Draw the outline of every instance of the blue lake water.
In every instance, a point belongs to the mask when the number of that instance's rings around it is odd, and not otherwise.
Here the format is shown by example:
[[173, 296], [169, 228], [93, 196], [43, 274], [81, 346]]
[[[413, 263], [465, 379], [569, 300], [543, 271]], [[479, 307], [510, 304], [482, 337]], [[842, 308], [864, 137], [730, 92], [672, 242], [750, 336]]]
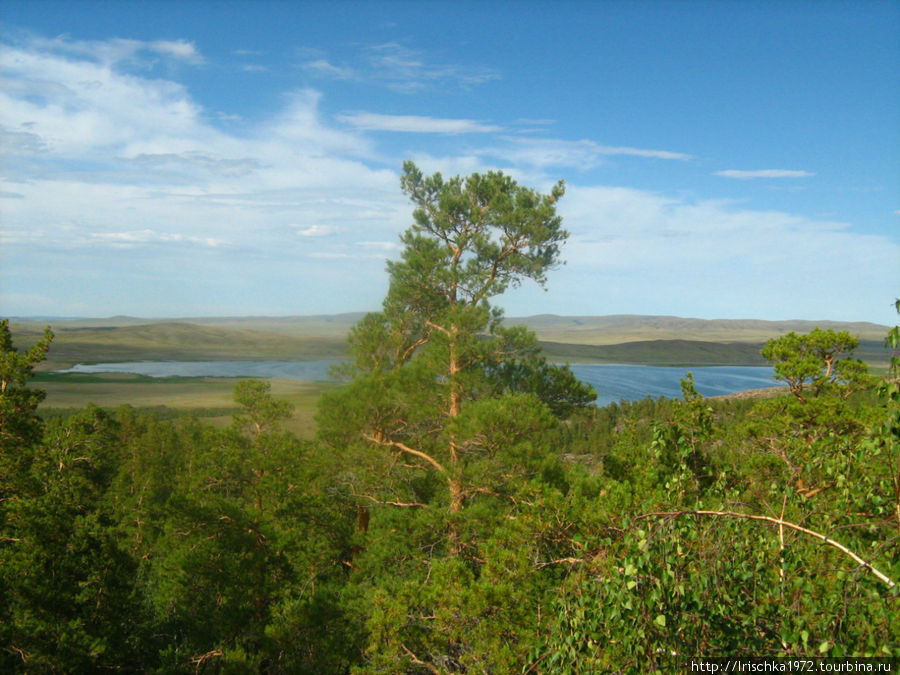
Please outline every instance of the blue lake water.
[[667, 367], [632, 365], [612, 365], [574, 364], [570, 368], [579, 379], [593, 386], [598, 395], [597, 405], [603, 406], [621, 400], [635, 401], [648, 397], [681, 398], [681, 380], [689, 371], [693, 374], [696, 390], [704, 396], [719, 396], [747, 390], [774, 386], [780, 383], [774, 379], [774, 372], [771, 367], [727, 366], [703, 367]]
[[83, 364], [79, 364], [69, 369], [57, 372], [86, 373], [128, 373], [144, 375], [152, 377], [203, 377], [272, 378], [292, 379], [310, 381], [329, 380], [328, 370], [339, 361], [314, 360], [312, 361], [153, 361]]
[[[594, 387], [598, 394], [597, 404], [601, 406], [622, 400], [632, 401], [650, 397], [678, 398], [681, 394], [680, 381], [688, 372], [692, 372], [697, 390], [705, 396], [724, 395], [746, 390], [773, 386], [777, 384], [771, 367], [724, 366], [706, 367], [660, 367], [636, 365], [575, 364], [570, 367], [578, 378]], [[170, 361], [160, 362], [137, 362], [107, 363], [85, 365], [81, 364], [62, 372], [85, 373], [133, 373], [155, 377], [183, 376], [196, 377], [226, 377], [281, 378], [311, 381], [328, 380], [328, 370], [337, 361]]]

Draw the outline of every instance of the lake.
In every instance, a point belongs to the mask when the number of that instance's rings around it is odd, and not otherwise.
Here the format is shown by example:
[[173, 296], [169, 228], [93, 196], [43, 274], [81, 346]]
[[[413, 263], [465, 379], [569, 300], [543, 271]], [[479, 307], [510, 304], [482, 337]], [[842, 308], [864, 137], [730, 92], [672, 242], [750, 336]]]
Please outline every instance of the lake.
[[[594, 387], [598, 394], [597, 404], [601, 406], [621, 400], [634, 401], [649, 397], [679, 398], [681, 394], [680, 381], [687, 372], [693, 372], [696, 389], [705, 396], [725, 395], [741, 391], [774, 386], [779, 383], [774, 379], [772, 368], [765, 366], [666, 367], [633, 365], [575, 364], [570, 367], [578, 378]], [[101, 363], [88, 365], [80, 364], [60, 372], [85, 373], [134, 373], [154, 377], [184, 376], [193, 377], [226, 377], [279, 378], [311, 381], [328, 380], [328, 370], [337, 361], [186, 361]]]

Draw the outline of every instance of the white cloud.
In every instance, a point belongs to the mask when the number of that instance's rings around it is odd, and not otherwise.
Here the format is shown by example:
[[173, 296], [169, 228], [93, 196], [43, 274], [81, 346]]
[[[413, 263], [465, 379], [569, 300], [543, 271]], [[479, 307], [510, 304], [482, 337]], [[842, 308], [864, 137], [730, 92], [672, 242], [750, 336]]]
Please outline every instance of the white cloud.
[[322, 50], [310, 48], [301, 48], [296, 51], [301, 60], [299, 67], [312, 76], [336, 80], [376, 83], [403, 94], [414, 94], [438, 86], [468, 89], [501, 78], [495, 69], [454, 64], [438, 64], [430, 63], [425, 53], [410, 49], [396, 42], [391, 42], [362, 48], [350, 59], [354, 64], [337, 64], [330, 60]]
[[598, 154], [611, 156], [618, 155], [632, 156], [672, 160], [688, 160], [693, 158], [692, 155], [682, 153], [663, 150], [644, 149], [638, 148], [615, 146], [609, 146], [597, 145], [595, 150]]
[[346, 253], [336, 252], [314, 252], [309, 254], [309, 257], [313, 258], [322, 259], [349, 259], [355, 256]]
[[28, 42], [31, 46], [44, 52], [67, 57], [74, 57], [95, 62], [109, 66], [119, 64], [136, 65], [142, 67], [149, 67], [153, 64], [147, 60], [147, 53], [174, 59], [193, 65], [204, 64], [204, 59], [193, 43], [182, 40], [165, 40], [147, 41], [117, 38], [99, 41], [72, 40], [65, 36], [59, 36], [54, 38], [31, 37]]
[[315, 251], [307, 254], [309, 258], [328, 260], [383, 261], [386, 257], [399, 251], [401, 247], [399, 245], [388, 242], [356, 242], [356, 246], [360, 247], [363, 251], [350, 249], [340, 246], [328, 251]]
[[567, 167], [592, 168], [603, 162], [606, 156], [631, 156], [656, 159], [675, 160], [688, 160], [693, 157], [688, 154], [664, 150], [609, 146], [602, 145], [590, 140], [569, 141], [557, 139], [544, 139], [507, 137], [505, 145], [494, 147], [483, 152], [488, 155], [498, 157], [515, 164], [522, 163], [536, 167]]
[[252, 158], [229, 158], [197, 151], [178, 154], [174, 153], [148, 154], [142, 153], [128, 160], [141, 168], [168, 169], [192, 171], [197, 169], [206, 170], [212, 173], [228, 176], [244, 176], [259, 168], [260, 164], [259, 160]]
[[359, 78], [357, 73], [351, 68], [335, 66], [325, 59], [318, 59], [306, 62], [301, 65], [302, 68], [314, 75], [341, 80], [351, 80]]
[[266, 148], [281, 155], [286, 151], [295, 153], [305, 151], [309, 154], [322, 156], [333, 155], [341, 156], [352, 155], [362, 157], [372, 155], [369, 142], [361, 136], [329, 128], [320, 120], [318, 108], [322, 93], [311, 89], [303, 89], [289, 93], [286, 97], [287, 105], [272, 120], [259, 131], [265, 140], [275, 140], [282, 144], [286, 143], [281, 151], [274, 148]]
[[364, 248], [388, 252], [396, 252], [402, 250], [402, 246], [396, 241], [360, 241], [355, 243], [356, 245]]
[[570, 141], [558, 139], [546, 139], [505, 136], [498, 139], [498, 143], [486, 146], [468, 146], [449, 156], [436, 156], [422, 151], [409, 154], [424, 173], [439, 171], [446, 175], [461, 175], [492, 170], [500, 170], [522, 183], [532, 185], [546, 192], [561, 177], [559, 173], [563, 168], [580, 172], [592, 169], [604, 163], [611, 156], [631, 156], [643, 158], [685, 161], [692, 159], [692, 155], [672, 151], [601, 145], [591, 140]]
[[339, 115], [337, 119], [359, 129], [379, 131], [386, 131], [416, 133], [458, 134], [471, 133], [484, 133], [502, 131], [501, 127], [467, 119], [449, 119], [419, 116], [403, 115], [387, 115], [363, 112]]
[[128, 248], [139, 245], [162, 243], [183, 243], [196, 244], [214, 248], [225, 245], [224, 241], [210, 237], [199, 237], [176, 233], [157, 232], [149, 229], [137, 231], [103, 232], [95, 233], [89, 233], [89, 237], [96, 241], [105, 242], [122, 247]]
[[196, 140], [217, 135], [201, 123], [202, 109], [191, 100], [183, 86], [168, 80], [140, 78], [118, 71], [113, 65], [41, 51], [33, 48], [4, 48], [0, 54], [0, 67], [7, 85], [0, 94], [0, 122], [9, 134], [29, 134], [32, 152], [71, 156], [80, 160], [90, 159], [91, 155], [108, 156], [111, 148], [127, 149], [129, 142], [139, 138], [144, 145], [152, 145], [176, 152], [196, 149]]
[[602, 145], [590, 140], [569, 141], [553, 138], [523, 138], [510, 136], [503, 138], [504, 144], [472, 151], [477, 155], [496, 158], [514, 166], [527, 166], [539, 169], [546, 169], [562, 167], [572, 167], [582, 170], [595, 168], [612, 156], [625, 156], [684, 161], [692, 159], [693, 155], [665, 150]]
[[304, 228], [297, 228], [297, 234], [302, 237], [321, 237], [333, 234], [337, 231], [333, 226], [321, 225], [314, 224]]
[[180, 59], [193, 64], [199, 64], [204, 62], [203, 58], [199, 53], [193, 43], [181, 40], [175, 41], [169, 41], [161, 40], [147, 43], [147, 47], [153, 51]]
[[731, 178], [742, 179], [769, 178], [795, 178], [810, 177], [815, 175], [815, 173], [799, 170], [767, 169], [762, 170], [724, 170], [715, 172], [714, 175]]
[[[900, 279], [895, 261], [900, 259], [900, 245], [886, 237], [855, 233], [848, 223], [774, 211], [755, 210], [720, 201], [690, 200], [621, 187], [570, 185], [559, 209], [572, 235], [562, 254], [568, 263], [554, 274], [551, 282], [555, 297], [578, 299], [557, 313], [604, 313], [685, 314], [690, 312], [705, 317], [835, 318], [835, 307], [858, 308], [859, 314], [841, 317], [849, 320], [872, 315], [868, 309], [878, 298], [890, 296]], [[592, 297], [581, 312], [575, 303], [585, 303], [585, 297]], [[828, 277], [827, 290], [822, 287], [823, 275]]]
[[43, 140], [38, 134], [25, 131], [11, 131], [0, 127], [0, 145], [6, 154], [36, 154], [44, 150], [46, 146]]
[[367, 76], [385, 82], [390, 88], [402, 93], [414, 93], [439, 84], [470, 88], [501, 78], [497, 70], [481, 67], [469, 67], [451, 64], [436, 65], [428, 63], [422, 53], [405, 47], [394, 42], [374, 46], [366, 50], [370, 71]]

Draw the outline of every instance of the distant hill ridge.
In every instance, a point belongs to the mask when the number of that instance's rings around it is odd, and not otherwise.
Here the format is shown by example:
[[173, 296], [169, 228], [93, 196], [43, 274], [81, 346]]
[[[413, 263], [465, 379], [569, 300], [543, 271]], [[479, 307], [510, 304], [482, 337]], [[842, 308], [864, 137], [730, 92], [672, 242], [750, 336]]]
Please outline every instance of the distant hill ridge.
[[582, 344], [600, 345], [652, 340], [694, 340], [718, 342], [761, 342], [791, 332], [806, 333], [817, 327], [848, 331], [864, 340], [883, 340], [889, 327], [868, 322], [853, 322], [797, 320], [719, 319], [712, 320], [669, 316], [633, 315], [581, 316], [563, 316], [543, 314], [528, 317], [516, 318], [511, 317], [506, 320], [509, 324], [523, 323], [533, 330], [544, 340]]
[[[49, 322], [57, 335], [43, 369], [63, 368], [79, 363], [142, 360], [280, 360], [343, 359], [347, 354], [347, 334], [364, 313], [343, 314], [287, 317], [240, 317], [169, 319], [142, 319], [134, 317], [115, 317], [107, 319], [29, 319], [13, 321], [13, 335], [21, 347], [34, 342]], [[888, 327], [866, 322], [732, 320], [710, 320], [663, 316], [618, 315], [606, 316], [561, 316], [545, 314], [535, 316], [506, 318], [506, 324], [523, 324], [535, 331], [548, 357], [557, 361], [608, 363], [640, 363], [658, 365], [764, 365], [759, 351], [766, 340], [793, 331], [804, 333], [818, 327], [846, 330], [860, 338], [858, 356], [872, 364], [887, 364], [890, 352], [883, 346]]]

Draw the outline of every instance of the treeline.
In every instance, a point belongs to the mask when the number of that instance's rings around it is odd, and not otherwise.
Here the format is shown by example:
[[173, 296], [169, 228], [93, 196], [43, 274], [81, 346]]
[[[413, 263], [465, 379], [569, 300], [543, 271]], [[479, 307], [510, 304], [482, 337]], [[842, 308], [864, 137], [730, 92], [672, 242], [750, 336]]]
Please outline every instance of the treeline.
[[[497, 173], [445, 180], [438, 174], [427, 178], [408, 162], [401, 185], [416, 207], [401, 259], [388, 264], [389, 290], [381, 311], [366, 316], [351, 332], [343, 385], [322, 395], [314, 440], [302, 441], [281, 429], [291, 410], [260, 381], [243, 381], [234, 390], [239, 411], [225, 430], [189, 418], [161, 419], [125, 406], [113, 414], [91, 407], [69, 418], [40, 419], [40, 394], [26, 382], [51, 345], [51, 332], [24, 354], [14, 350], [6, 321], [0, 327], [0, 668], [11, 672], [522, 673], [668, 672], [691, 656], [900, 656], [900, 387], [895, 380], [876, 381], [852, 354], [858, 342], [846, 333], [823, 329], [770, 341], [762, 352], [790, 391], [770, 400], [704, 400], [686, 377], [681, 400], [647, 400], [595, 408], [593, 390], [543, 357], [533, 333], [504, 325], [488, 299], [527, 278], [542, 284], [566, 236], [554, 208], [565, 187], [540, 195]], [[888, 337], [898, 348], [900, 328]]]

